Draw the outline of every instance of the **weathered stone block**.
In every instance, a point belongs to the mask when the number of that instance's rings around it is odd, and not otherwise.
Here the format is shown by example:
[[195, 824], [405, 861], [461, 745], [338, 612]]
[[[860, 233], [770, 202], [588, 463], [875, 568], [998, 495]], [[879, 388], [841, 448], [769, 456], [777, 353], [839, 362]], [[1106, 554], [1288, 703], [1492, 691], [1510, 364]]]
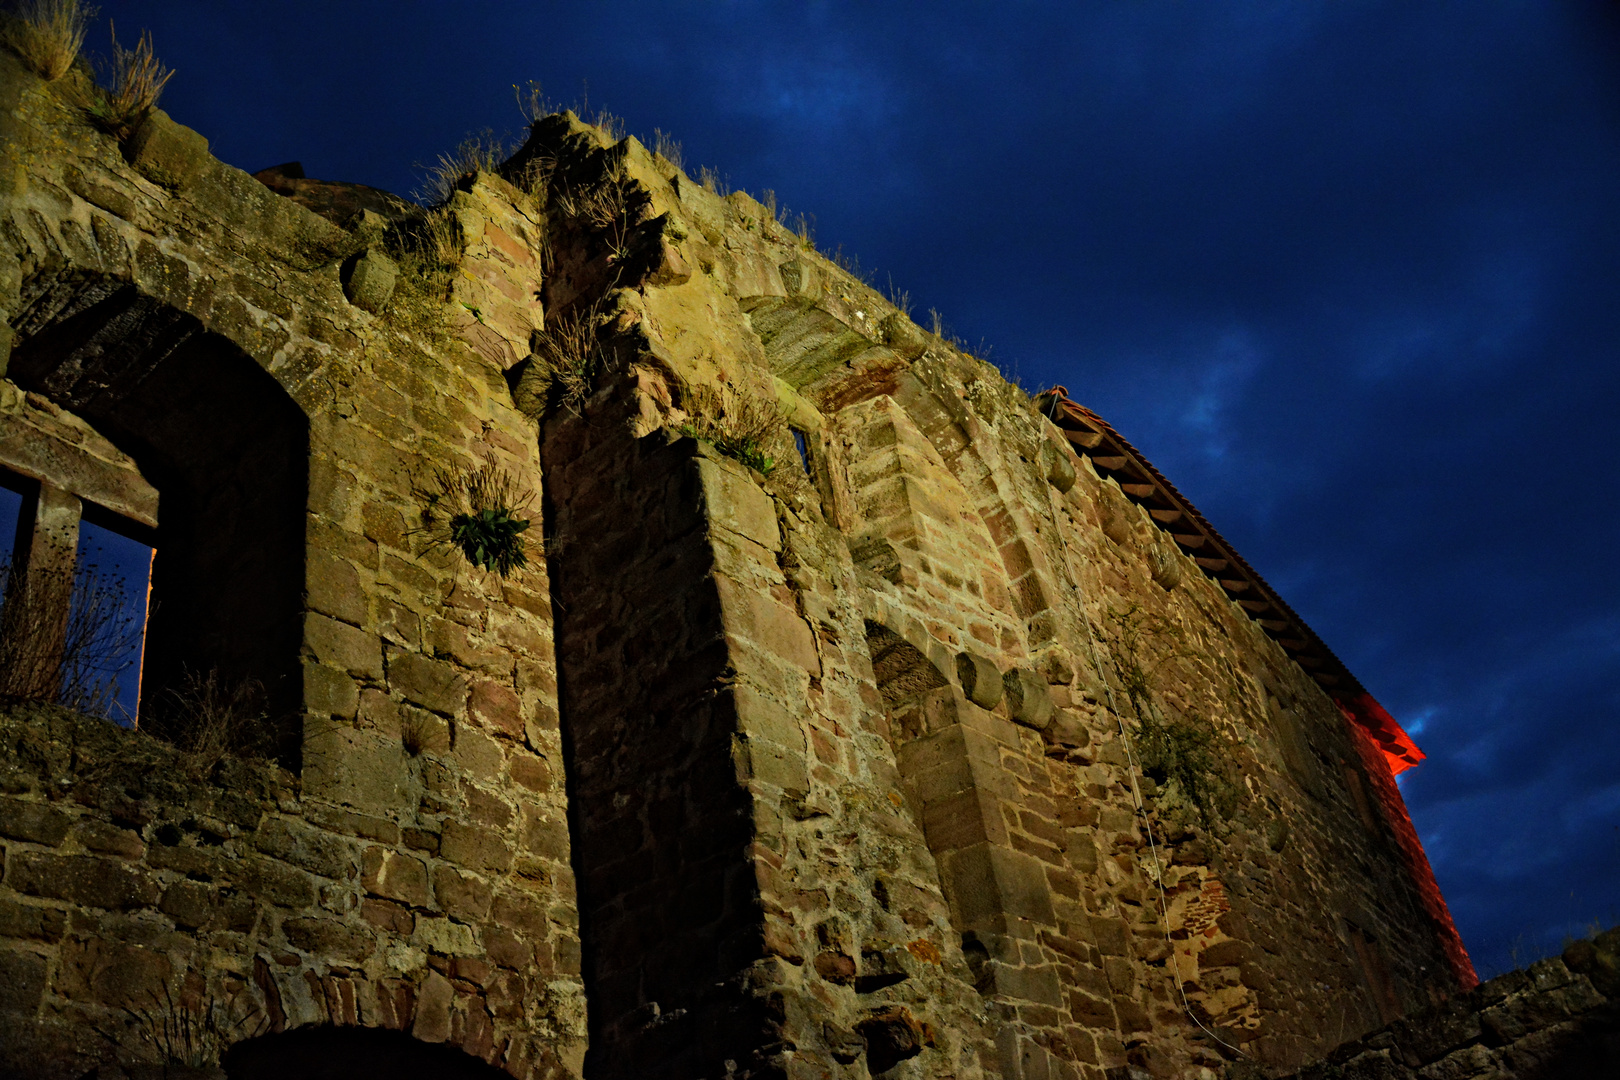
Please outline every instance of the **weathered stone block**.
[[446, 918], [428, 918], [418, 917], [412, 939], [414, 945], [440, 954], [454, 956], [474, 956], [482, 952], [472, 926]]
[[191, 186], [218, 167], [210, 152], [207, 139], [195, 131], [176, 123], [162, 110], [153, 108], [125, 143], [123, 149], [125, 159], [148, 179], [170, 188], [183, 188]]
[[353, 879], [357, 866], [356, 846], [351, 842], [310, 826], [299, 820], [283, 817], [266, 817], [254, 839], [255, 846], [266, 854], [318, 875], [340, 881]]
[[330, 961], [360, 962], [369, 956], [375, 945], [372, 935], [360, 924], [320, 918], [291, 918], [283, 922], [283, 933], [291, 946]]
[[1055, 921], [1048, 883], [1041, 863], [1026, 855], [990, 844], [982, 844], [945, 854], [939, 859], [947, 895], [966, 929], [996, 929], [998, 919], [1009, 916], [1049, 925]]
[[148, 873], [117, 861], [91, 856], [61, 856], [30, 852], [17, 852], [11, 856], [6, 884], [24, 894], [65, 900], [91, 907], [119, 910], [150, 906], [156, 902], [160, 891]]
[[1001, 674], [992, 661], [975, 653], [963, 651], [956, 656], [956, 670], [958, 681], [966, 697], [975, 704], [985, 709], [993, 709], [1003, 699], [1004, 687]]
[[374, 314], [381, 313], [387, 306], [395, 290], [399, 272], [397, 264], [382, 251], [368, 250], [346, 262], [342, 278], [345, 296], [357, 307]]
[[43, 996], [46, 980], [46, 957], [20, 949], [0, 949], [0, 1013], [7, 1012], [33, 1014], [38, 1008]]
[[379, 815], [404, 807], [406, 800], [404, 749], [400, 739], [374, 730], [358, 729], [333, 721], [305, 723], [303, 789], [306, 796], [353, 807], [363, 813]]
[[447, 866], [437, 866], [433, 873], [434, 892], [439, 905], [448, 915], [466, 922], [479, 922], [489, 915], [493, 893], [490, 886], [478, 877]]
[[471, 717], [487, 729], [514, 739], [522, 739], [524, 731], [521, 702], [516, 693], [509, 687], [500, 683], [482, 679], [473, 683], [467, 709]]
[[774, 501], [748, 477], [730, 466], [705, 457], [698, 457], [696, 462], [703, 488], [708, 519], [713, 525], [733, 531], [759, 544], [769, 551], [780, 550], [781, 538]]
[[387, 677], [391, 689], [401, 694], [408, 701], [445, 716], [457, 716], [465, 707], [468, 694], [467, 678], [450, 665], [415, 653], [390, 653], [387, 662]]
[[359, 701], [359, 689], [352, 678], [340, 671], [317, 663], [305, 662], [302, 666], [304, 711], [324, 716], [353, 719], [357, 713]]
[[1044, 730], [1051, 722], [1055, 711], [1046, 680], [1035, 672], [1024, 668], [1014, 668], [1003, 675], [1003, 684], [1010, 717], [1019, 723], [1037, 730]]
[[380, 680], [383, 675], [381, 642], [378, 638], [343, 622], [311, 612], [305, 618], [304, 643], [315, 659], [324, 665], [343, 671], [356, 678]]
[[423, 862], [411, 856], [379, 847], [366, 849], [363, 857], [361, 880], [367, 892], [414, 906], [426, 906], [429, 902], [428, 877], [427, 868]]
[[485, 827], [457, 821], [447, 821], [440, 839], [440, 857], [446, 861], [471, 870], [488, 871], [504, 871], [510, 868], [512, 857], [511, 847], [502, 837]]
[[66, 913], [61, 909], [11, 900], [0, 900], [0, 938], [26, 939], [47, 942], [54, 942], [60, 939], [66, 925]]
[[51, 846], [60, 845], [73, 821], [70, 815], [47, 803], [7, 798], [0, 798], [0, 836]]

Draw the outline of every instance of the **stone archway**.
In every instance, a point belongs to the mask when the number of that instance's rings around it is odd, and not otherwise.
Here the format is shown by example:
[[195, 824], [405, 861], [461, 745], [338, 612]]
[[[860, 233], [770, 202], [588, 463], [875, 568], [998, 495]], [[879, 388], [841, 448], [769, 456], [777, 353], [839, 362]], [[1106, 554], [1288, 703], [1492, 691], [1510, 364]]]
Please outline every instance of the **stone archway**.
[[[154, 299], [127, 282], [102, 276], [70, 274], [35, 283], [26, 306], [13, 321], [16, 337], [6, 376], [89, 424], [132, 459], [157, 490], [153, 603], [144, 660], [144, 700], [155, 708], [190, 675], [214, 672], [223, 682], [261, 685], [270, 716], [292, 717], [302, 697], [297, 668], [301, 626], [308, 463], [308, 420], [280, 383], [229, 339], [205, 328], [196, 317]], [[291, 724], [277, 739], [284, 758], [297, 752]], [[61, 492], [74, 506], [98, 500], [97, 492]]]
[[224, 1056], [221, 1064], [227, 1080], [363, 1080], [374, 1076], [380, 1080], [509, 1080], [511, 1075], [448, 1044], [423, 1042], [401, 1032], [386, 1029], [322, 1025], [261, 1036], [238, 1043]]

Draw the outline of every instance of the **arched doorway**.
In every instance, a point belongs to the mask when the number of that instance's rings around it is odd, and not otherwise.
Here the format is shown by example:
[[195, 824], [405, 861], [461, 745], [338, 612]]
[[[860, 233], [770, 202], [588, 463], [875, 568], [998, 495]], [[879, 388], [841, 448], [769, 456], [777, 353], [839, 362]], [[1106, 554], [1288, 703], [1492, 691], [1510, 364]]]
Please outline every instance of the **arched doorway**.
[[243, 1040], [226, 1053], [221, 1063], [228, 1080], [396, 1080], [510, 1080], [509, 1074], [449, 1045], [422, 1042], [402, 1032], [383, 1029], [323, 1026], [302, 1028]]

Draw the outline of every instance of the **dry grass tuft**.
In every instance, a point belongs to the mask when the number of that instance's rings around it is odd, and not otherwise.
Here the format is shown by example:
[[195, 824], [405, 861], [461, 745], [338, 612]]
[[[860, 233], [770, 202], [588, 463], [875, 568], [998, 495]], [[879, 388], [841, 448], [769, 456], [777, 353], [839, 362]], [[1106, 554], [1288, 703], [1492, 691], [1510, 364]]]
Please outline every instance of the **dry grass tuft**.
[[215, 668], [204, 674], [188, 672], [180, 686], [170, 690], [159, 708], [143, 711], [142, 731], [183, 751], [185, 769], [195, 777], [209, 776], [224, 757], [263, 758], [271, 756], [274, 733], [266, 711], [263, 686], [253, 679], [224, 680]]
[[440, 155], [436, 164], [425, 168], [423, 186], [416, 194], [420, 201], [435, 207], [446, 203], [456, 191], [459, 185], [479, 172], [499, 173], [513, 151], [504, 138], [495, 135], [492, 130], [487, 129], [477, 135], [469, 136], [453, 151]]
[[384, 245], [400, 270], [394, 298], [384, 315], [387, 320], [400, 329], [421, 334], [436, 344], [443, 344], [449, 338], [448, 305], [455, 273], [465, 251], [458, 222], [446, 206], [439, 206], [394, 223], [385, 236]]
[[548, 321], [549, 325], [537, 338], [535, 351], [519, 376], [514, 391], [514, 398], [520, 410], [535, 419], [542, 417], [554, 404], [579, 415], [602, 367], [602, 355], [597, 336], [598, 315], [594, 307], [566, 312]]
[[69, 71], [81, 52], [89, 18], [94, 14], [94, 9], [84, 9], [78, 0], [22, 0], [16, 6], [16, 21], [11, 27], [7, 42], [31, 68], [47, 80], [58, 80]]
[[781, 406], [775, 399], [728, 390], [718, 392], [694, 387], [685, 395], [684, 403], [690, 418], [677, 429], [680, 434], [708, 443], [721, 453], [767, 476], [789, 455], [796, 454]]
[[174, 73], [155, 57], [150, 34], [143, 31], [133, 49], [122, 48], [114, 34], [112, 38], [113, 55], [107, 73], [110, 86], [90, 107], [89, 111], [96, 122], [120, 138], [126, 138], [155, 105]]
[[669, 136], [659, 128], [654, 128], [654, 153], [660, 156], [677, 170], [681, 170], [683, 166], [682, 155], [682, 144]]

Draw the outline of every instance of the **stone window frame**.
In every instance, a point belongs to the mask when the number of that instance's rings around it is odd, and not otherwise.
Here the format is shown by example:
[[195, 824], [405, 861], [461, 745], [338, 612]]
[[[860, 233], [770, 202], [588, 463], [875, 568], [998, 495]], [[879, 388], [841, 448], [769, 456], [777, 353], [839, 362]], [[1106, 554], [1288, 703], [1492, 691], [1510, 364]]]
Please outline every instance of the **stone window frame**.
[[[6, 382], [6, 408], [0, 410], [0, 484], [23, 495], [11, 559], [13, 578], [22, 580], [23, 614], [11, 614], [0, 627], [3, 633], [40, 632], [43, 649], [59, 654], [65, 641], [83, 522], [88, 522], [156, 550], [159, 493], [129, 458], [84, 420], [32, 394], [25, 394]], [[60, 667], [17, 685], [0, 688], [21, 697], [54, 701], [60, 688]], [[148, 605], [142, 596], [142, 635]], [[42, 618], [55, 625], [35, 629]]]

